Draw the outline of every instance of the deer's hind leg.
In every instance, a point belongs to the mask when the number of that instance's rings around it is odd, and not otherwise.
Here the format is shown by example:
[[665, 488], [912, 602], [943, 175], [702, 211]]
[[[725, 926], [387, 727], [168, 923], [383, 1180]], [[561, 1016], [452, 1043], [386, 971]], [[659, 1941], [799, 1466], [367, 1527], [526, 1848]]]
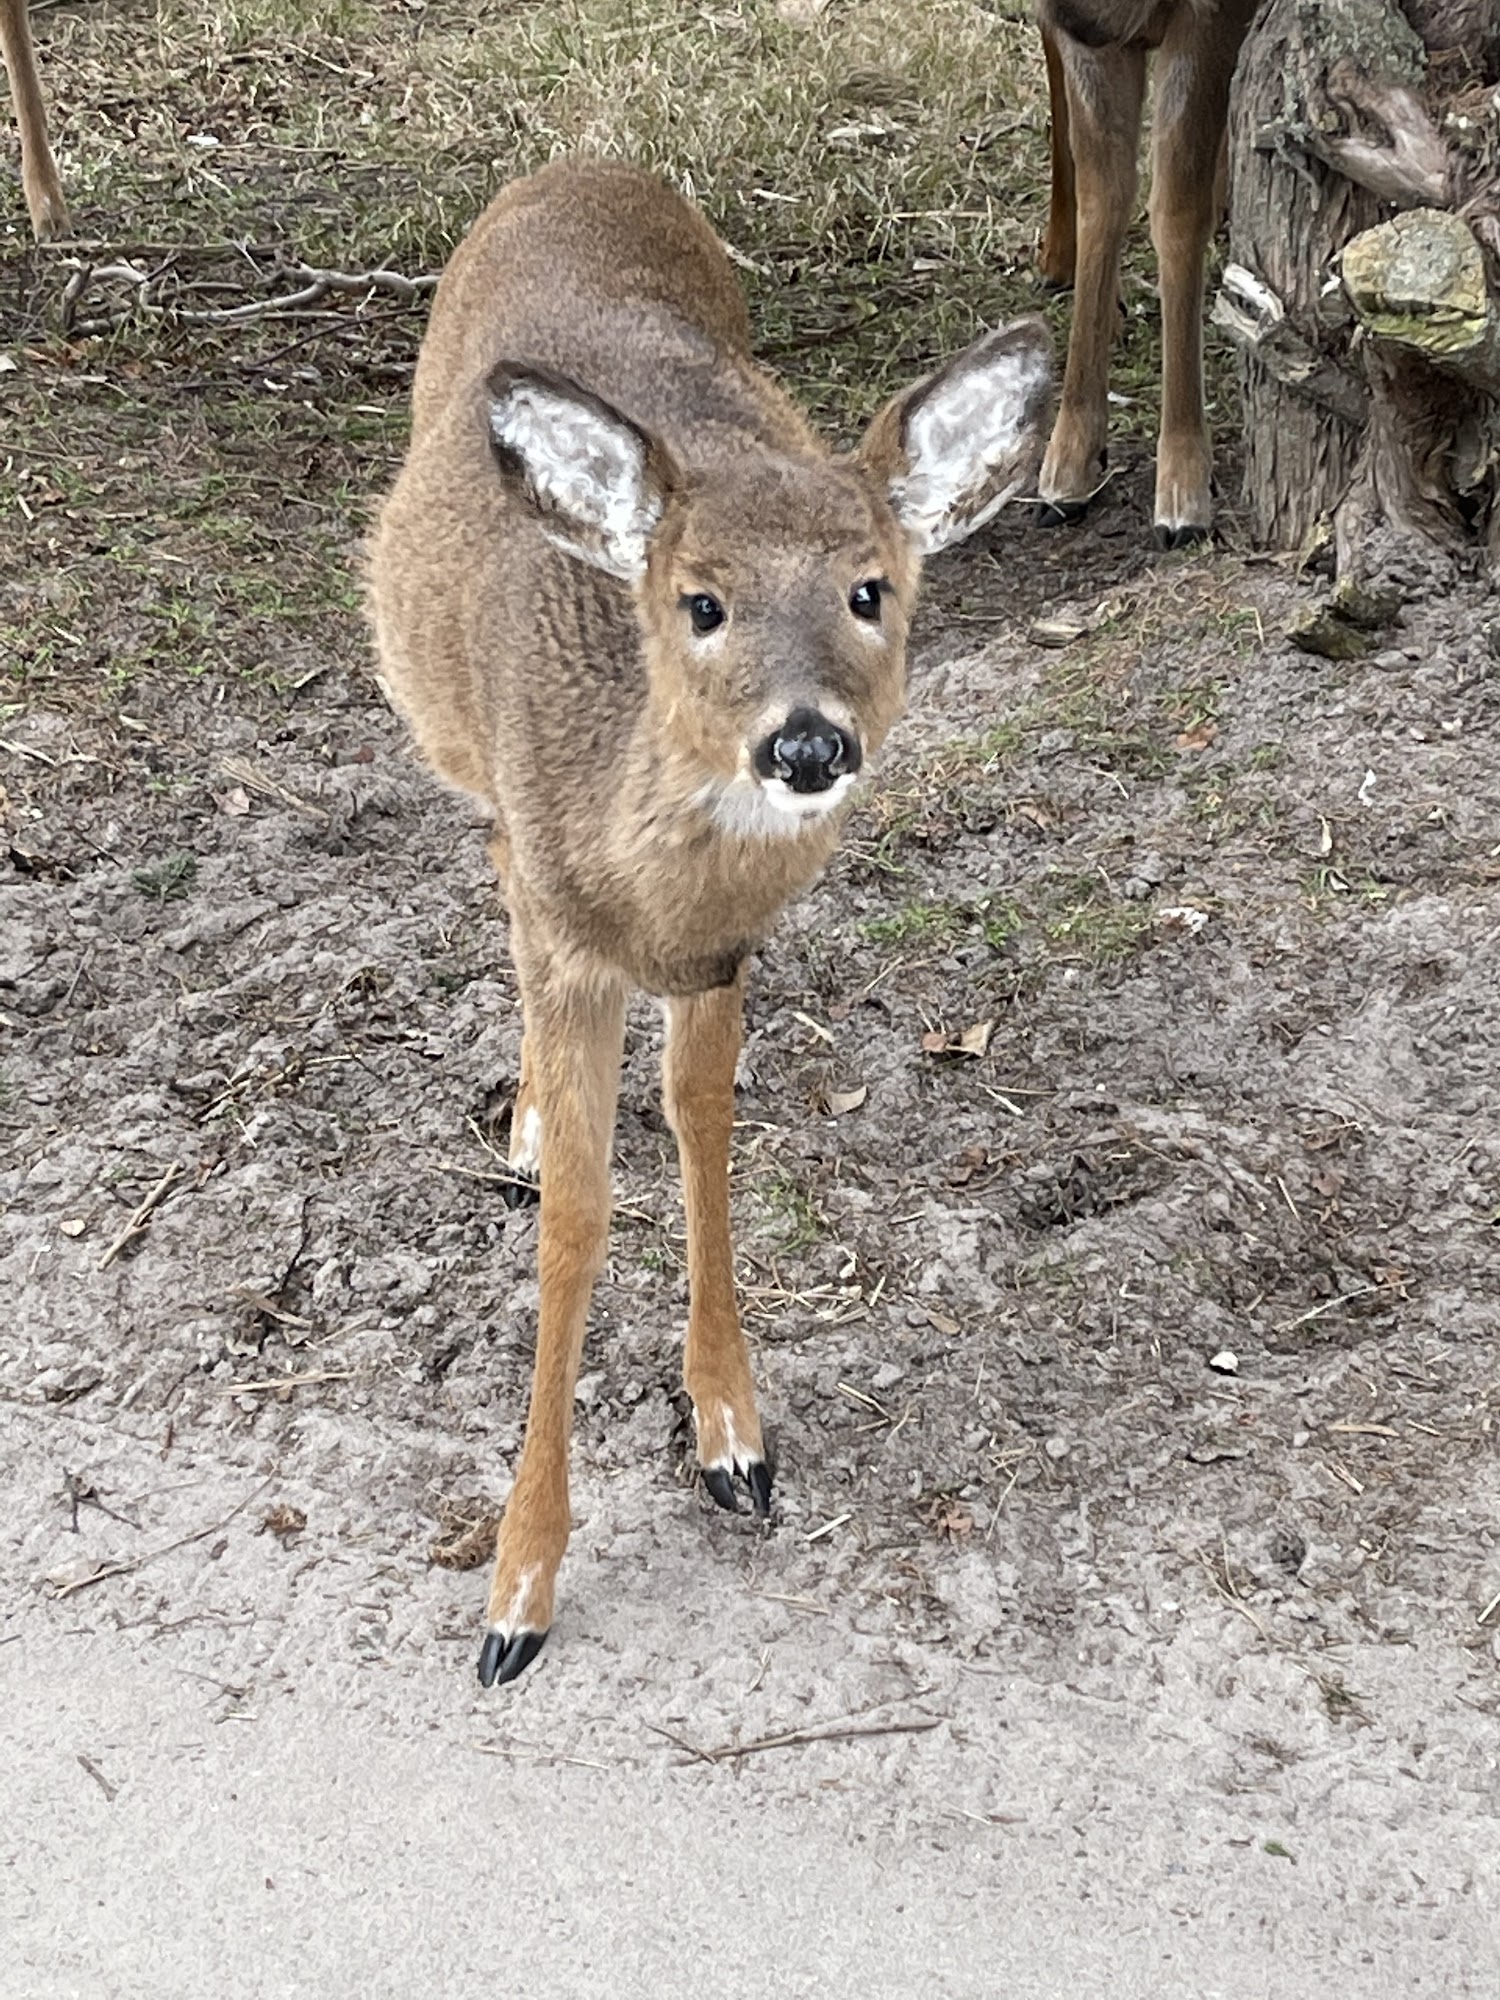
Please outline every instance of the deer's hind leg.
[[613, 980], [572, 976], [530, 951], [512, 932], [521, 979], [532, 1102], [540, 1117], [541, 1197], [539, 1236], [540, 1307], [534, 1373], [522, 1456], [499, 1532], [479, 1678], [484, 1686], [513, 1679], [537, 1656], [552, 1621], [555, 1579], [571, 1530], [568, 1465], [574, 1395], [591, 1294], [605, 1255], [610, 1211], [609, 1163], [624, 1031], [625, 990]]
[[1043, 280], [1050, 289], [1063, 290], [1073, 286], [1076, 261], [1076, 191], [1065, 70], [1054, 35], [1044, 26], [1041, 31], [1049, 94], [1050, 187], [1048, 220], [1041, 247], [1039, 261]]
[[730, 986], [667, 1002], [668, 1030], [664, 1064], [664, 1104], [678, 1143], [688, 1229], [690, 1307], [683, 1376], [694, 1407], [698, 1455], [706, 1488], [718, 1505], [737, 1512], [736, 1475], [746, 1483], [757, 1514], [769, 1514], [771, 1488], [753, 1382], [735, 1294], [729, 1198], [729, 1164], [734, 1112], [734, 1076], [742, 1038], [743, 984], [739, 977]]

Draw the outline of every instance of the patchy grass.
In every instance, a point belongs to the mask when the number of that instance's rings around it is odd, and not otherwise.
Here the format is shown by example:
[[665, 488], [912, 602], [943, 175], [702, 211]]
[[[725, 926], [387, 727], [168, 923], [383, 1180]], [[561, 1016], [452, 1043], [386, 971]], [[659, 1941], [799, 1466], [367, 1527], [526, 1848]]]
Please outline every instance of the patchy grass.
[[133, 872], [132, 881], [137, 890], [148, 899], [161, 903], [185, 897], [196, 878], [198, 865], [195, 855], [178, 850], [147, 866]]
[[[8, 352], [22, 365], [0, 379], [9, 450], [0, 461], [0, 519], [12, 525], [17, 587], [0, 591], [0, 642], [12, 686], [71, 714], [145, 708], [162, 676], [250, 687], [273, 716], [320, 661], [362, 658], [355, 551], [371, 496], [387, 484], [406, 435], [406, 392], [426, 301], [346, 293], [313, 307], [234, 322], [187, 318], [266, 302], [289, 291], [288, 266], [435, 272], [488, 198], [507, 180], [571, 149], [641, 160], [701, 202], [744, 269], [760, 350], [838, 435], [853, 436], [888, 394], [991, 323], [1041, 306], [1064, 336], [1068, 307], [1039, 294], [1033, 260], [1046, 206], [1046, 90], [1027, 0], [849, 0], [804, 26], [767, 0], [697, 10], [666, 0], [549, 0], [549, 4], [395, 4], [393, 0], [221, 0], [207, 7], [123, 2], [108, 9], [44, 10], [36, 24], [61, 166], [88, 263], [136, 267], [150, 285], [96, 275], [63, 306], [73, 246], [31, 247], [16, 189], [0, 221]], [[1145, 227], [1131, 237], [1116, 429], [1144, 436], [1156, 425], [1155, 308]], [[1021, 739], [1016, 730], [982, 754], [1000, 762]]]
[[806, 1251], [827, 1233], [828, 1224], [805, 1183], [786, 1169], [774, 1165], [756, 1174], [751, 1182], [756, 1219], [750, 1233], [777, 1253], [790, 1255]]

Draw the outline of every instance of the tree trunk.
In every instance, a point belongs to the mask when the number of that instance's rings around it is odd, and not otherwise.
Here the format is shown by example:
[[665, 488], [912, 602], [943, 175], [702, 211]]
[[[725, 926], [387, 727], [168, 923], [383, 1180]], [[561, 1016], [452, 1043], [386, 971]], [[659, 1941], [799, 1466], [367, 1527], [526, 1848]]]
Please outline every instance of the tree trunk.
[[1493, 0], [1268, 0], [1242, 51], [1231, 123], [1231, 257], [1214, 315], [1242, 349], [1246, 428], [1246, 495], [1256, 539], [1276, 547], [1305, 547], [1331, 526], [1341, 573], [1354, 573], [1377, 525], [1500, 560], [1500, 104], [1500, 11]]

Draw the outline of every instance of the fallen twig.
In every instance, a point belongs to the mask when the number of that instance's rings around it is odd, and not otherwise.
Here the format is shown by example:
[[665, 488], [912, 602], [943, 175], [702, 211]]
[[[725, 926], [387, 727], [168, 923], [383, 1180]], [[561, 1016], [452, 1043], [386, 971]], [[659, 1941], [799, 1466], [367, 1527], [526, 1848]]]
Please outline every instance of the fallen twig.
[[55, 1587], [55, 1596], [60, 1600], [104, 1580], [135, 1571], [146, 1564], [180, 1548], [202, 1540], [226, 1527], [273, 1483], [268, 1476], [232, 1509], [229, 1514], [201, 1529], [188, 1534], [130, 1560], [103, 1565], [89, 1575]]
[[250, 1393], [304, 1386], [327, 1382], [353, 1379], [353, 1369], [312, 1371], [278, 1377], [232, 1382], [220, 1386], [219, 1394]]
[[108, 1803], [113, 1803], [118, 1794], [119, 1788], [108, 1779], [97, 1764], [84, 1753], [75, 1753], [77, 1762], [83, 1769], [101, 1788]]
[[186, 308], [173, 299], [152, 297], [152, 289], [171, 273], [171, 264], [151, 272], [130, 261], [96, 264], [73, 256], [62, 261], [70, 275], [61, 300], [66, 322], [89, 288], [99, 280], [124, 283], [134, 287], [136, 309], [187, 323], [233, 325], [305, 309], [332, 294], [382, 293], [408, 303], [435, 289], [439, 274], [425, 272], [414, 278], [384, 267], [350, 274], [303, 264], [280, 265], [267, 275], [266, 283], [291, 282], [297, 289], [230, 307]]
[[174, 1162], [133, 1213], [126, 1225], [106, 1249], [96, 1265], [96, 1271], [103, 1272], [129, 1243], [145, 1231], [153, 1211], [160, 1203], [183, 1170], [179, 1163]]
[[222, 760], [219, 769], [224, 776], [261, 795], [278, 798], [285, 803], [324, 821], [330, 820], [330, 814], [324, 809], [301, 797], [267, 776], [248, 760], [230, 757]]
[[1277, 1334], [1285, 1334], [1321, 1317], [1325, 1313], [1343, 1304], [1371, 1293], [1380, 1288], [1374, 1285], [1364, 1285], [1330, 1299], [1276, 1328]]
[[[467, 1167], [458, 1163], [437, 1161], [438, 1170], [484, 1183], [522, 1188], [532, 1193], [536, 1192], [538, 1184], [535, 1177], [513, 1172], [501, 1172], [481, 1170]], [[623, 1210], [616, 1205], [614, 1213], [639, 1214], [639, 1211]], [[645, 1220], [655, 1219], [644, 1215]]]
[[480, 1754], [548, 1764], [561, 1763], [601, 1770], [613, 1769], [611, 1762], [591, 1759], [560, 1752], [526, 1749], [472, 1742], [469, 1747]]
[[894, 1734], [922, 1733], [939, 1727], [947, 1717], [931, 1717], [870, 1724], [832, 1724], [787, 1731], [742, 1743], [731, 1743], [705, 1749], [682, 1738], [666, 1728], [651, 1724], [646, 1725], [690, 1754], [688, 1759], [715, 1763], [772, 1750], [826, 1741]]

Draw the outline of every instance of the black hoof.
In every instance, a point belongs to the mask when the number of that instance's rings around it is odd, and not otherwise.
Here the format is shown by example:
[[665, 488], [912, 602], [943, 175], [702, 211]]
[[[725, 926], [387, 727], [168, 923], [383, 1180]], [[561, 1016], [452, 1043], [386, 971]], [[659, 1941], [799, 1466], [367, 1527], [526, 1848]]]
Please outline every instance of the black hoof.
[[763, 1518], [770, 1516], [772, 1481], [770, 1470], [764, 1462], [756, 1461], [749, 1467], [746, 1477], [754, 1509], [757, 1515]]
[[542, 1649], [548, 1633], [523, 1630], [507, 1637], [502, 1631], [491, 1631], [485, 1635], [478, 1662], [478, 1678], [484, 1688], [513, 1681], [533, 1662]]
[[1176, 526], [1158, 523], [1154, 530], [1156, 546], [1163, 550], [1178, 550], [1194, 546], [1207, 540], [1211, 532], [1207, 525], [1187, 524]]
[[540, 1184], [535, 1180], [518, 1175], [515, 1179], [504, 1182], [501, 1186], [501, 1198], [506, 1208], [514, 1210], [540, 1202]]
[[1033, 507], [1033, 523], [1039, 527], [1052, 528], [1075, 525], [1082, 520], [1088, 509], [1090, 501], [1086, 499], [1081, 501], [1064, 501], [1038, 500]]
[[721, 1467], [703, 1468], [702, 1477], [704, 1486], [717, 1505], [726, 1511], [736, 1514], [740, 1511], [731, 1473]]

